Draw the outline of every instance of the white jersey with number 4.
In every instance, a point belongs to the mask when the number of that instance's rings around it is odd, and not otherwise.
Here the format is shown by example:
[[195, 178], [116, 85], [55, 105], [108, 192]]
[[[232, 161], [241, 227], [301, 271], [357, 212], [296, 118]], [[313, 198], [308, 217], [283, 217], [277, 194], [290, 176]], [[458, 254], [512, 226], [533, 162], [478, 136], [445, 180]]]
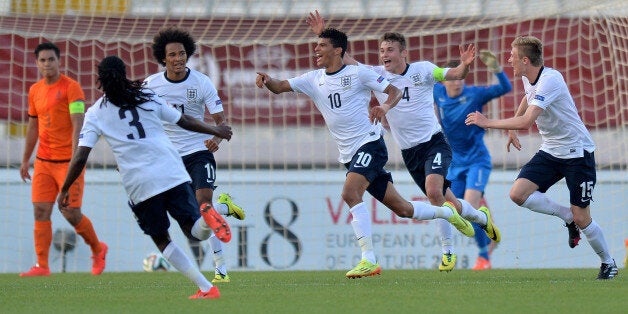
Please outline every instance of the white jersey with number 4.
[[584, 157], [584, 150], [592, 152], [596, 149], [592, 138], [578, 114], [577, 109], [562, 74], [555, 69], [544, 67], [536, 83], [532, 85], [526, 77], [522, 77], [528, 105], [537, 106], [544, 110], [535, 121], [542, 139], [542, 144], [540, 150], [544, 151], [555, 157], [564, 159]]
[[[188, 68], [188, 72], [185, 78], [180, 81], [175, 81], [169, 80], [166, 76], [166, 72], [160, 72], [152, 75], [145, 79], [147, 89], [151, 89], [154, 93], [163, 98], [172, 106], [181, 112], [200, 120], [204, 120], [205, 107], [211, 115], [223, 111], [222, 102], [212, 81], [204, 74], [195, 70]], [[172, 123], [165, 123], [164, 126], [167, 133], [181, 156], [184, 156], [199, 151], [207, 150], [203, 142], [213, 136], [186, 130]]]
[[369, 119], [369, 104], [371, 97], [371, 91], [383, 92], [390, 83], [382, 76], [365, 66], [361, 65], [344, 65], [339, 71], [327, 74], [324, 69], [314, 70], [297, 77], [287, 80], [294, 91], [306, 94], [311, 98], [322, 115], [332, 136], [337, 143], [340, 155], [338, 159], [341, 163], [348, 163], [361, 145], [381, 138], [383, 130], [380, 124], [373, 124]]
[[[429, 141], [434, 134], [441, 131], [441, 126], [435, 114], [433, 92], [434, 86], [439, 80], [434, 73], [442, 73], [442, 78], [449, 68], [442, 69], [430, 62], [424, 61], [409, 64], [403, 74], [397, 74], [391, 73], [385, 70], [384, 66], [374, 66], [373, 69], [386, 78], [396, 87], [402, 92], [402, 97], [398, 104], [387, 113], [386, 118], [388, 120], [391, 132], [394, 138], [398, 143], [401, 149], [408, 149]], [[386, 99], [387, 95], [380, 93], [375, 93], [376, 97], [381, 104]]]
[[78, 145], [93, 148], [100, 136], [104, 137], [112, 149], [126, 191], [131, 202], [136, 204], [183, 183], [191, 181], [180, 156], [164, 131], [163, 122], [176, 123], [181, 117], [181, 113], [168, 105], [165, 101], [157, 97], [135, 108], [122, 109], [106, 101], [106, 97], [102, 97], [87, 110]]

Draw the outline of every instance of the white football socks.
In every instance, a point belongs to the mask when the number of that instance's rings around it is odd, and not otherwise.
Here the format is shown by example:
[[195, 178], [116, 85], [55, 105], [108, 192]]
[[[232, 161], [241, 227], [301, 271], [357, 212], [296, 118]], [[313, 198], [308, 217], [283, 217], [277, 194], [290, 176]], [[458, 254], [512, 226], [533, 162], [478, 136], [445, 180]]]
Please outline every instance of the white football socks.
[[607, 243], [604, 236], [603, 232], [600, 226], [593, 220], [585, 229], [581, 229], [582, 233], [586, 236], [587, 240], [594, 251], [601, 259], [602, 263], [611, 264], [613, 263], [613, 260], [608, 249]]
[[573, 222], [573, 215], [570, 208], [561, 205], [553, 201], [547, 197], [545, 193], [543, 193], [536, 191], [531, 194], [521, 206], [529, 209], [536, 212], [548, 215], [556, 216], [562, 219], [565, 223], [569, 223]]
[[441, 248], [443, 254], [455, 254], [454, 246], [453, 231], [453, 226], [448, 221], [444, 219], [439, 218], [435, 220], [438, 232], [440, 234], [441, 242]]
[[223, 250], [223, 245], [221, 241], [213, 234], [209, 239], [210, 247], [213, 253], [214, 264], [216, 271], [223, 275], [227, 275], [227, 270], [224, 257]]
[[212, 235], [212, 231], [210, 227], [206, 224], [203, 218], [201, 216], [194, 224], [191, 229], [191, 234], [199, 240], [205, 240], [207, 239]]
[[168, 260], [169, 263], [178, 270], [185, 276], [195, 283], [201, 291], [206, 292], [213, 286], [203, 275], [199, 270], [185, 254], [175, 243], [171, 241], [161, 254]]
[[354, 232], [360, 246], [362, 254], [362, 258], [367, 260], [372, 263], [376, 263], [376, 260], [372, 242], [371, 217], [370, 213], [367, 209], [365, 203], [361, 202], [350, 209], [353, 218], [351, 222]]
[[450, 208], [442, 206], [435, 206], [428, 204], [424, 202], [416, 201], [411, 201], [414, 211], [412, 218], [419, 220], [431, 220], [437, 218], [442, 218], [447, 219], [453, 214]]
[[470, 203], [463, 199], [457, 199], [461, 202], [462, 206], [462, 212], [461, 216], [469, 221], [473, 222], [478, 223], [481, 225], [486, 226], [488, 222], [487, 221], [487, 217], [484, 213], [473, 207]]
[[227, 216], [229, 213], [229, 209], [227, 205], [228, 204], [218, 203], [217, 204], [213, 206], [217, 212], [223, 216]]

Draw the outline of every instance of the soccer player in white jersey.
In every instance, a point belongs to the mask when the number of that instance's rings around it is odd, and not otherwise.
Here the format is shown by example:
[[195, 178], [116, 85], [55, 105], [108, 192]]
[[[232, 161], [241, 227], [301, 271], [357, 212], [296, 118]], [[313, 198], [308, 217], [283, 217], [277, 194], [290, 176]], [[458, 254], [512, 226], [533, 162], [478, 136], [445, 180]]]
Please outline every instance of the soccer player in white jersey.
[[[329, 28], [320, 32], [318, 41], [314, 51], [316, 65], [322, 68], [287, 80], [277, 80], [262, 72], [258, 72], [256, 83], [261, 89], [264, 85], [275, 94], [294, 91], [308, 95], [322, 114], [330, 132], [337, 144], [340, 154], [338, 159], [348, 170], [341, 197], [349, 207], [353, 218], [351, 223], [362, 252], [362, 261], [345, 275], [349, 278], [357, 278], [381, 274], [381, 267], [377, 262], [373, 248], [370, 213], [362, 199], [365, 190], [399, 216], [424, 220], [439, 218], [446, 219], [467, 236], [473, 236], [473, 229], [469, 222], [462, 218], [451, 205], [434, 206], [421, 202], [409, 202], [400, 196], [392, 182], [392, 176], [384, 167], [388, 159], [386, 147], [382, 135], [381, 118], [398, 103], [402, 96], [401, 91], [390, 83], [382, 76], [363, 65], [344, 65], [343, 59], [347, 46], [347, 35], [338, 30]], [[387, 94], [386, 100], [369, 111], [371, 90]]]
[[[126, 78], [125, 63], [114, 55], [102, 60], [98, 67], [98, 80], [104, 94], [86, 113], [84, 125], [81, 130], [77, 151], [72, 158], [66, 178], [57, 200], [60, 209], [66, 208], [70, 202], [68, 190], [84, 168], [89, 154], [101, 135], [112, 148], [124, 186], [129, 198], [129, 204], [142, 231], [150, 236], [165, 258], [178, 270], [198, 286], [199, 290], [189, 299], [206, 298], [220, 298], [220, 293], [192, 262], [178, 245], [171, 240], [168, 230], [170, 223], [168, 214], [175, 219], [186, 236], [201, 240], [208, 239], [213, 231], [220, 234], [228, 231], [228, 226], [220, 215], [214, 212], [213, 220], [208, 223], [201, 216], [190, 184], [191, 180], [177, 151], [166, 135], [161, 120], [174, 123], [186, 129], [213, 135], [229, 140], [232, 135], [231, 127], [225, 125], [210, 126], [171, 107], [162, 99], [143, 88], [141, 81], [131, 81]], [[203, 203], [204, 208], [211, 205]]]
[[[169, 27], [161, 30], [153, 39], [152, 49], [156, 61], [165, 67], [165, 71], [151, 75], [145, 80], [147, 88], [166, 100], [168, 104], [180, 111], [197, 119], [203, 120], [206, 108], [215, 124], [220, 125], [226, 122], [221, 99], [212, 81], [206, 75], [186, 66], [188, 60], [196, 51], [195, 41], [189, 32], [179, 28]], [[191, 177], [197, 200], [199, 204], [207, 203], [212, 205], [213, 193], [216, 188], [215, 184], [216, 176], [216, 163], [213, 153], [218, 150], [221, 138], [208, 136], [204, 134], [186, 130], [175, 124], [166, 122], [164, 125], [166, 132], [182, 157], [187, 170]], [[227, 242], [231, 235], [226, 239], [218, 239], [214, 234], [209, 238], [210, 247], [213, 252], [215, 273], [212, 282], [217, 283], [230, 282], [224, 257], [223, 242]], [[246, 217], [243, 209], [233, 203], [229, 194], [221, 193], [215, 208], [217, 212], [225, 216], [232, 216], [241, 221]], [[203, 259], [203, 250], [199, 242], [189, 237], [190, 244], [200, 266]]]
[[[595, 146], [591, 136], [579, 116], [573, 99], [562, 75], [556, 70], [543, 65], [543, 45], [538, 38], [531, 36], [520, 36], [513, 40], [510, 61], [515, 77], [520, 76], [523, 82], [525, 93], [514, 117], [505, 119], [488, 119], [479, 112], [469, 113], [465, 122], [469, 125], [474, 124], [484, 128], [509, 129], [508, 152], [511, 144], [517, 149], [521, 150], [521, 145], [514, 130], [528, 130], [535, 122], [541, 135], [542, 143], [540, 149], [521, 170], [510, 191], [510, 198], [518, 205], [539, 213], [556, 216], [563, 220], [569, 228], [569, 246], [573, 248], [578, 244], [580, 230], [584, 233], [590, 245], [601, 260], [601, 266], [597, 279], [613, 279], [619, 272], [614, 260], [610, 254], [602, 229], [591, 217], [590, 204], [596, 180], [596, 174], [594, 154]], [[546, 191], [564, 177], [570, 194], [570, 207], [559, 204], [547, 197]]]
[[[439, 81], [464, 79], [475, 56], [475, 47], [469, 44], [466, 49], [460, 48], [461, 64], [454, 68], [441, 68], [428, 61], [406, 63], [407, 53], [405, 36], [398, 33], [385, 33], [380, 40], [380, 59], [384, 65], [371, 67], [374, 71], [383, 76], [402, 92], [401, 100], [386, 115], [393, 137], [400, 147], [405, 164], [414, 181], [428, 198], [431, 204], [437, 206], [445, 204], [455, 207], [464, 219], [480, 224], [490, 238], [499, 243], [501, 237], [498, 228], [492, 224], [488, 208], [481, 206], [479, 211], [463, 199], [457, 199], [450, 189], [450, 183], [446, 178], [448, 168], [452, 158], [451, 149], [444, 135], [434, 110], [433, 87]], [[454, 268], [457, 257], [454, 250], [453, 232], [450, 224], [442, 219], [437, 219], [437, 227], [441, 236], [442, 256], [439, 271], [450, 271]], [[307, 21], [314, 33], [320, 33], [324, 28], [324, 20], [317, 11], [309, 14]], [[348, 64], [358, 64], [358, 62], [346, 54], [343, 61]], [[381, 104], [385, 101], [385, 95], [376, 91], [375, 95]]]

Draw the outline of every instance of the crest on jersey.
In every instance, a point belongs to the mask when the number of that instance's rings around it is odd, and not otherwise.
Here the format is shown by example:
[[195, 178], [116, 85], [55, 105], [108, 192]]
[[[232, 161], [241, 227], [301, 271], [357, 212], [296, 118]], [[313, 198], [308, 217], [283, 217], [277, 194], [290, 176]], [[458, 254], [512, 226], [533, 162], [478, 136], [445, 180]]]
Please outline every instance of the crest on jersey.
[[342, 87], [350, 87], [351, 85], [351, 77], [349, 76], [343, 76], [345, 77], [341, 77], [340, 82]]
[[187, 99], [189, 100], [193, 100], [197, 98], [197, 89], [187, 89]]
[[411, 78], [412, 81], [415, 86], [421, 85], [421, 81], [422, 79], [420, 74], [414, 74], [416, 75], [412, 75]]

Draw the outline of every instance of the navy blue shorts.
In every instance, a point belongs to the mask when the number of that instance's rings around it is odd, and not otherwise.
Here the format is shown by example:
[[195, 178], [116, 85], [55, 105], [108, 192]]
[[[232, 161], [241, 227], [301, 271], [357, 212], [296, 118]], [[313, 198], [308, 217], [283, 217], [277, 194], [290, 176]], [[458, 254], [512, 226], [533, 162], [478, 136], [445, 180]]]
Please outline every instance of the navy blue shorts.
[[188, 173], [192, 179], [192, 186], [195, 191], [199, 189], [207, 188], [215, 190], [216, 170], [216, 162], [213, 154], [207, 150], [203, 150], [181, 157]]
[[[442, 175], [445, 179], [447, 176], [447, 172], [452, 160], [452, 152], [450, 146], [442, 132], [433, 135], [429, 141], [407, 149], [402, 150], [402, 156], [407, 169], [415, 182], [423, 192], [427, 196], [425, 185], [426, 177], [430, 174], [437, 174]], [[443, 188], [443, 196], [451, 182], [446, 179]]]
[[580, 158], [560, 159], [555, 157], [544, 151], [538, 151], [533, 157], [521, 170], [517, 178], [526, 178], [539, 186], [538, 191], [545, 193], [552, 186], [564, 177], [570, 193], [570, 204], [584, 208], [588, 206], [592, 200], [592, 195], [596, 181], [596, 174], [594, 154], [584, 151], [584, 156]]
[[360, 147], [350, 162], [344, 164], [348, 172], [358, 173], [366, 177], [366, 178], [370, 183], [366, 191], [382, 203], [383, 201], [388, 184], [388, 182], [392, 182], [392, 177], [390, 173], [384, 169], [385, 164], [387, 163], [388, 157], [387, 149], [383, 137], [378, 138], [380, 139], [365, 144]]
[[170, 222], [167, 213], [181, 226], [188, 224], [192, 224], [201, 217], [198, 204], [191, 186], [189, 183], [183, 183], [171, 189], [154, 196], [138, 204], [129, 204], [141, 229], [146, 234], [150, 236], [160, 236], [167, 235]]

